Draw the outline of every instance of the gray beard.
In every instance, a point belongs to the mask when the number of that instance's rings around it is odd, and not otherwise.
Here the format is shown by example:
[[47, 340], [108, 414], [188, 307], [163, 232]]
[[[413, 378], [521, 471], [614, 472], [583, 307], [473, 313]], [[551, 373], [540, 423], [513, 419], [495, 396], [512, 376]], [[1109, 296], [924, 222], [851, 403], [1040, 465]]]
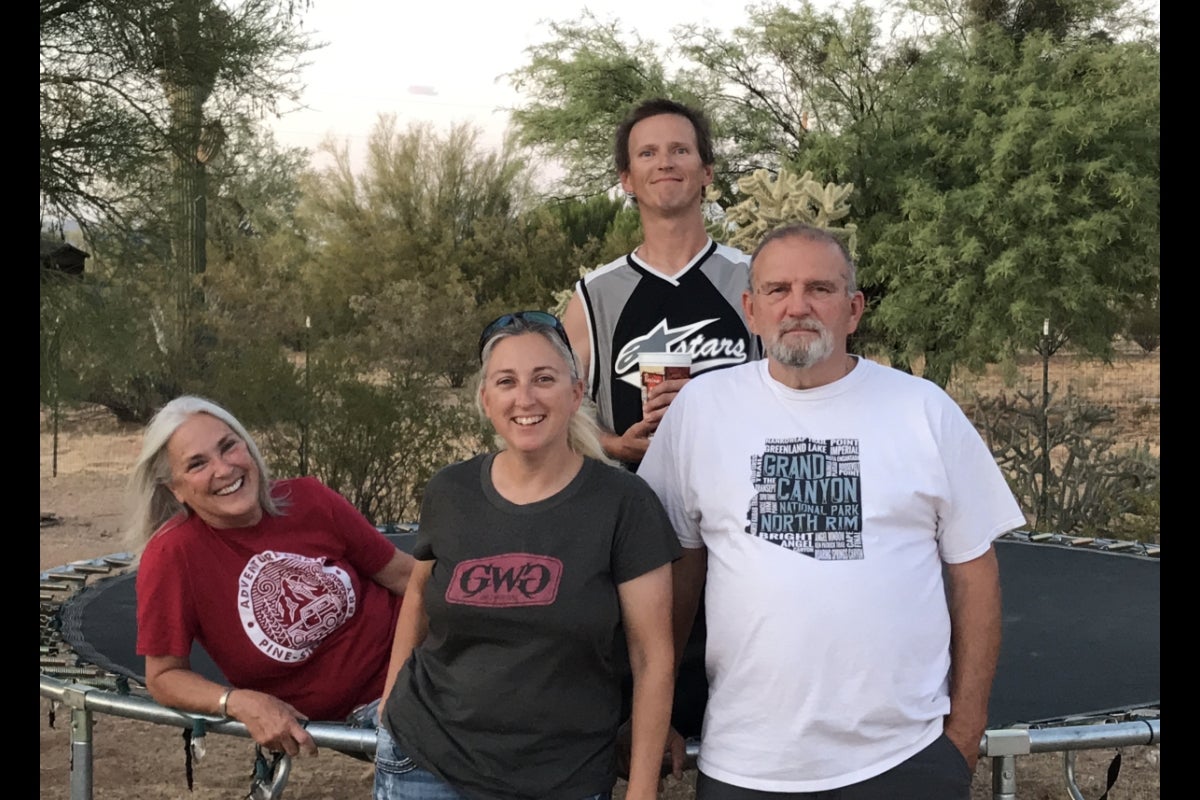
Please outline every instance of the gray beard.
[[774, 341], [766, 345], [766, 350], [770, 358], [788, 366], [802, 369], [811, 367], [829, 358], [832, 353], [834, 345], [833, 338], [827, 329], [822, 326], [807, 329], [817, 331], [820, 338], [793, 345], [785, 343], [782, 334]]

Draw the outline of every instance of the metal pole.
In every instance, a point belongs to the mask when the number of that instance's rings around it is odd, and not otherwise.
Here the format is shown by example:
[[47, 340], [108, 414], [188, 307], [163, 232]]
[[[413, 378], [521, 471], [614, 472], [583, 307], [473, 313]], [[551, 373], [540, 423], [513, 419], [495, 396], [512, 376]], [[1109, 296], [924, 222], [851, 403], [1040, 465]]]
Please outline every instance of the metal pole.
[[57, 477], [58, 469], [59, 437], [61, 400], [60, 395], [61, 355], [60, 334], [61, 336], [60, 317], [56, 316], [54, 333], [52, 334], [51, 345], [53, 354], [52, 401], [52, 477]]
[[71, 800], [93, 800], [93, 744], [92, 731], [93, 723], [92, 712], [86, 708], [73, 708], [71, 714], [71, 762], [70, 766]]
[[54, 396], [52, 408], [52, 477], [57, 477], [58, 471], [59, 435], [60, 411], [60, 402], [57, 385], [57, 375], [55, 379], [56, 385], [54, 391]]
[[1049, 402], [1048, 369], [1050, 357], [1050, 322], [1048, 318], [1044, 320], [1041, 343], [1042, 357], [1042, 385], [1041, 424], [1041, 484], [1038, 502], [1037, 522], [1039, 530], [1049, 530], [1047, 517], [1049, 489], [1050, 465], [1050, 445], [1048, 429], [1048, 410]]
[[1005, 755], [992, 758], [992, 793], [993, 800], [1016, 800], [1015, 756]]
[[309, 420], [311, 399], [310, 384], [310, 355], [311, 317], [306, 316], [305, 324], [304, 345], [305, 358], [304, 363], [304, 393], [303, 416], [301, 434], [301, 456], [300, 473], [302, 477], [308, 475]]

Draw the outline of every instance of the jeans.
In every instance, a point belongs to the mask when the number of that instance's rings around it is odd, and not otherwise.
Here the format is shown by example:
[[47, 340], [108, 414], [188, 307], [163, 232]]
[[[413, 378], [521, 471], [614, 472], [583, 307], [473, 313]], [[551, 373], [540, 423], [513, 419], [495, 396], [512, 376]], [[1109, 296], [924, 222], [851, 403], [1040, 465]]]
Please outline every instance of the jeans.
[[[419, 766], [399, 748], [385, 725], [380, 724], [377, 728], [377, 740], [373, 794], [373, 800], [471, 800], [467, 797], [437, 776]], [[604, 792], [579, 800], [611, 800], [611, 792]]]
[[344, 724], [353, 728], [365, 728], [374, 729], [378, 724], [378, 716], [382, 698], [379, 698], [368, 703], [355, 707], [347, 717]]

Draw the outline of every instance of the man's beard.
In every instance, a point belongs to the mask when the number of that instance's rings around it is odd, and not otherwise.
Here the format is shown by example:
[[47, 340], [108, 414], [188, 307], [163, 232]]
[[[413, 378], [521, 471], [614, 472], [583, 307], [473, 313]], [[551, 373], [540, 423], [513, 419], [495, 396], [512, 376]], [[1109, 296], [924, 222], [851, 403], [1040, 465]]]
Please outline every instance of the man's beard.
[[[780, 329], [777, 339], [766, 345], [767, 354], [773, 359], [788, 366], [801, 369], [811, 367], [827, 359], [832, 353], [834, 345], [833, 337], [825, 326], [815, 319], [803, 319]], [[795, 330], [808, 330], [818, 332], [818, 338], [804, 338], [793, 343], [785, 342], [784, 334]]]

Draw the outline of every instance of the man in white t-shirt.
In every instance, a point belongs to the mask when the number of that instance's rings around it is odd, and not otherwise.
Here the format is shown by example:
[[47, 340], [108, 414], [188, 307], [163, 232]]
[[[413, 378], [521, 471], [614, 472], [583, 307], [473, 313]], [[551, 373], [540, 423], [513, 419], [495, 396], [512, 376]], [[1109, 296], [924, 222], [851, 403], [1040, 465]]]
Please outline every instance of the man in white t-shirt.
[[[675, 565], [676, 642], [687, 639], [703, 586], [707, 630], [706, 661], [710, 684], [698, 764], [697, 800], [784, 800], [835, 797], [845, 800], [967, 800], [984, 730], [1001, 632], [999, 571], [992, 540], [1026, 522], [990, 451], [956, 403], [934, 383], [847, 353], [846, 342], [865, 310], [852, 259], [839, 239], [819, 228], [794, 224], [768, 234], [753, 254], [743, 305], [749, 326], [762, 340], [767, 359], [696, 377], [681, 389], [661, 422], [638, 471], [662, 498], [686, 552]], [[675, 768], [682, 762], [682, 743], [675, 739]]]

